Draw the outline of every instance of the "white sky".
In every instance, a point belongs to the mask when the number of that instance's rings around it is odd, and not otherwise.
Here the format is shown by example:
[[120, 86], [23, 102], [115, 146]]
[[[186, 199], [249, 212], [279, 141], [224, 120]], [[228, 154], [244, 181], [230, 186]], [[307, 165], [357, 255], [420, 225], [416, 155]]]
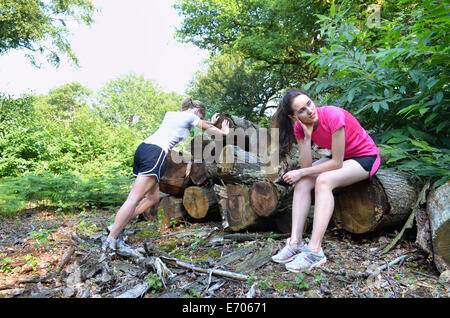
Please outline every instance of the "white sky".
[[175, 0], [93, 0], [94, 5], [101, 10], [94, 15], [94, 23], [89, 26], [75, 24], [68, 39], [73, 51], [79, 60], [80, 67], [76, 69], [64, 56], [58, 69], [46, 63], [39, 69], [33, 66], [25, 56], [25, 50], [17, 50], [11, 51], [6, 55], [0, 56], [0, 92], [13, 95], [17, 97], [25, 93], [47, 94], [48, 90], [72, 82], [78, 82], [94, 91], [96, 91], [109, 81], [123, 75], [131, 73], [156, 81], [166, 92], [174, 91], [183, 94], [194, 74], [200, 67], [200, 62], [208, 56], [208, 52], [200, 50], [192, 45], [177, 42], [174, 38], [175, 28], [180, 25], [181, 18], [172, 6]]

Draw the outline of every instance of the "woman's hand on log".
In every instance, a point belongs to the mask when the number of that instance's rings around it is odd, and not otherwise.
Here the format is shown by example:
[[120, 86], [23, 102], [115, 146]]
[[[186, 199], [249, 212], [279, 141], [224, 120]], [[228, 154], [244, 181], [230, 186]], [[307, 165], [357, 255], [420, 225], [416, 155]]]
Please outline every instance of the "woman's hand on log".
[[283, 180], [289, 184], [294, 184], [300, 180], [305, 174], [303, 169], [297, 169], [299, 170], [294, 170], [290, 171], [283, 175]]
[[212, 125], [216, 125], [219, 119], [220, 114], [219, 113], [215, 113], [211, 118], [211, 121], [210, 121]]
[[224, 120], [222, 123], [222, 125], [221, 130], [224, 135], [228, 135], [229, 131], [229, 122], [228, 120]]

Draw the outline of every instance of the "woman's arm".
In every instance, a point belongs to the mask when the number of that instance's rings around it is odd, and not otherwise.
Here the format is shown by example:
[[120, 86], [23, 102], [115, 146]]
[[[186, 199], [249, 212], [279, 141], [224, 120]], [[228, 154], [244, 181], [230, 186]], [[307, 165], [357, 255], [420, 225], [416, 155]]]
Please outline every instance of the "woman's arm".
[[197, 127], [203, 129], [201, 130], [205, 130], [208, 134], [212, 135], [216, 134], [227, 135], [229, 132], [229, 122], [226, 120], [225, 119], [222, 123], [222, 128], [220, 129], [216, 127], [212, 124], [204, 120], [199, 120]]
[[[303, 177], [310, 175], [314, 175], [331, 170], [340, 169], [343, 164], [345, 148], [345, 132], [344, 127], [342, 127], [332, 134], [332, 159], [328, 160], [324, 162], [313, 166], [311, 165], [297, 170], [293, 170], [285, 174], [283, 178], [287, 183], [291, 184], [295, 183]], [[299, 143], [299, 150], [303, 151], [304, 144]], [[300, 164], [302, 164], [302, 154], [300, 157]], [[304, 156], [307, 157], [306, 153]]]

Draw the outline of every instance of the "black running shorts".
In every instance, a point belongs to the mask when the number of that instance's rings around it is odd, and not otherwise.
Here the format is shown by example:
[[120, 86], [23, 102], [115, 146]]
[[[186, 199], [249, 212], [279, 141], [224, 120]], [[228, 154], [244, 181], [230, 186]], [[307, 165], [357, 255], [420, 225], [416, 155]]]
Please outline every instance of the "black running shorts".
[[167, 165], [167, 155], [165, 151], [160, 147], [153, 144], [141, 143], [138, 147], [136, 151], [134, 156], [133, 169], [133, 176], [156, 176], [158, 183], [160, 182], [161, 177], [164, 173], [166, 169]]
[[[351, 159], [357, 161], [366, 171], [370, 172], [375, 161], [377, 157], [377, 155], [368, 155], [370, 156], [353, 157], [349, 158], [345, 158], [344, 161], [347, 160]], [[325, 157], [332, 159], [331, 158], [333, 157], [330, 155], [328, 156]]]

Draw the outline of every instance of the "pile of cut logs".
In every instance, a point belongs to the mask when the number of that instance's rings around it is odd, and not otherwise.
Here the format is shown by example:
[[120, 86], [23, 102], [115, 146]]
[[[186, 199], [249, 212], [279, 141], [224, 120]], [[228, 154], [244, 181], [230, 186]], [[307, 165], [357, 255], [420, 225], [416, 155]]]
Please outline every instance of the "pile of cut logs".
[[[183, 154], [172, 150], [169, 155], [167, 169], [160, 182], [161, 199], [159, 205], [144, 213], [146, 220], [159, 220], [168, 226], [173, 220], [222, 221], [223, 229], [236, 232], [244, 230], [277, 230], [286, 233], [290, 232], [291, 222], [293, 187], [283, 182], [281, 177], [286, 172], [299, 167], [299, 156], [295, 146], [288, 160], [279, 162], [275, 160], [277, 155], [276, 143], [271, 143], [271, 130], [263, 128], [243, 118], [222, 114], [216, 126], [220, 129], [223, 119], [230, 121], [230, 134], [226, 137], [201, 134], [191, 140], [191, 153], [188, 158]], [[357, 234], [362, 234], [397, 228], [401, 227], [414, 210], [417, 225], [421, 234], [426, 233], [421, 241], [424, 249], [430, 249], [442, 262], [443, 266], [450, 264], [450, 240], [449, 181], [439, 190], [432, 190], [426, 200], [420, 200], [419, 195], [422, 185], [412, 179], [410, 175], [400, 171], [380, 169], [371, 181], [365, 181], [343, 188], [335, 189], [335, 209], [332, 222], [336, 227]], [[313, 161], [328, 154], [329, 150], [314, 148], [313, 153]]]

